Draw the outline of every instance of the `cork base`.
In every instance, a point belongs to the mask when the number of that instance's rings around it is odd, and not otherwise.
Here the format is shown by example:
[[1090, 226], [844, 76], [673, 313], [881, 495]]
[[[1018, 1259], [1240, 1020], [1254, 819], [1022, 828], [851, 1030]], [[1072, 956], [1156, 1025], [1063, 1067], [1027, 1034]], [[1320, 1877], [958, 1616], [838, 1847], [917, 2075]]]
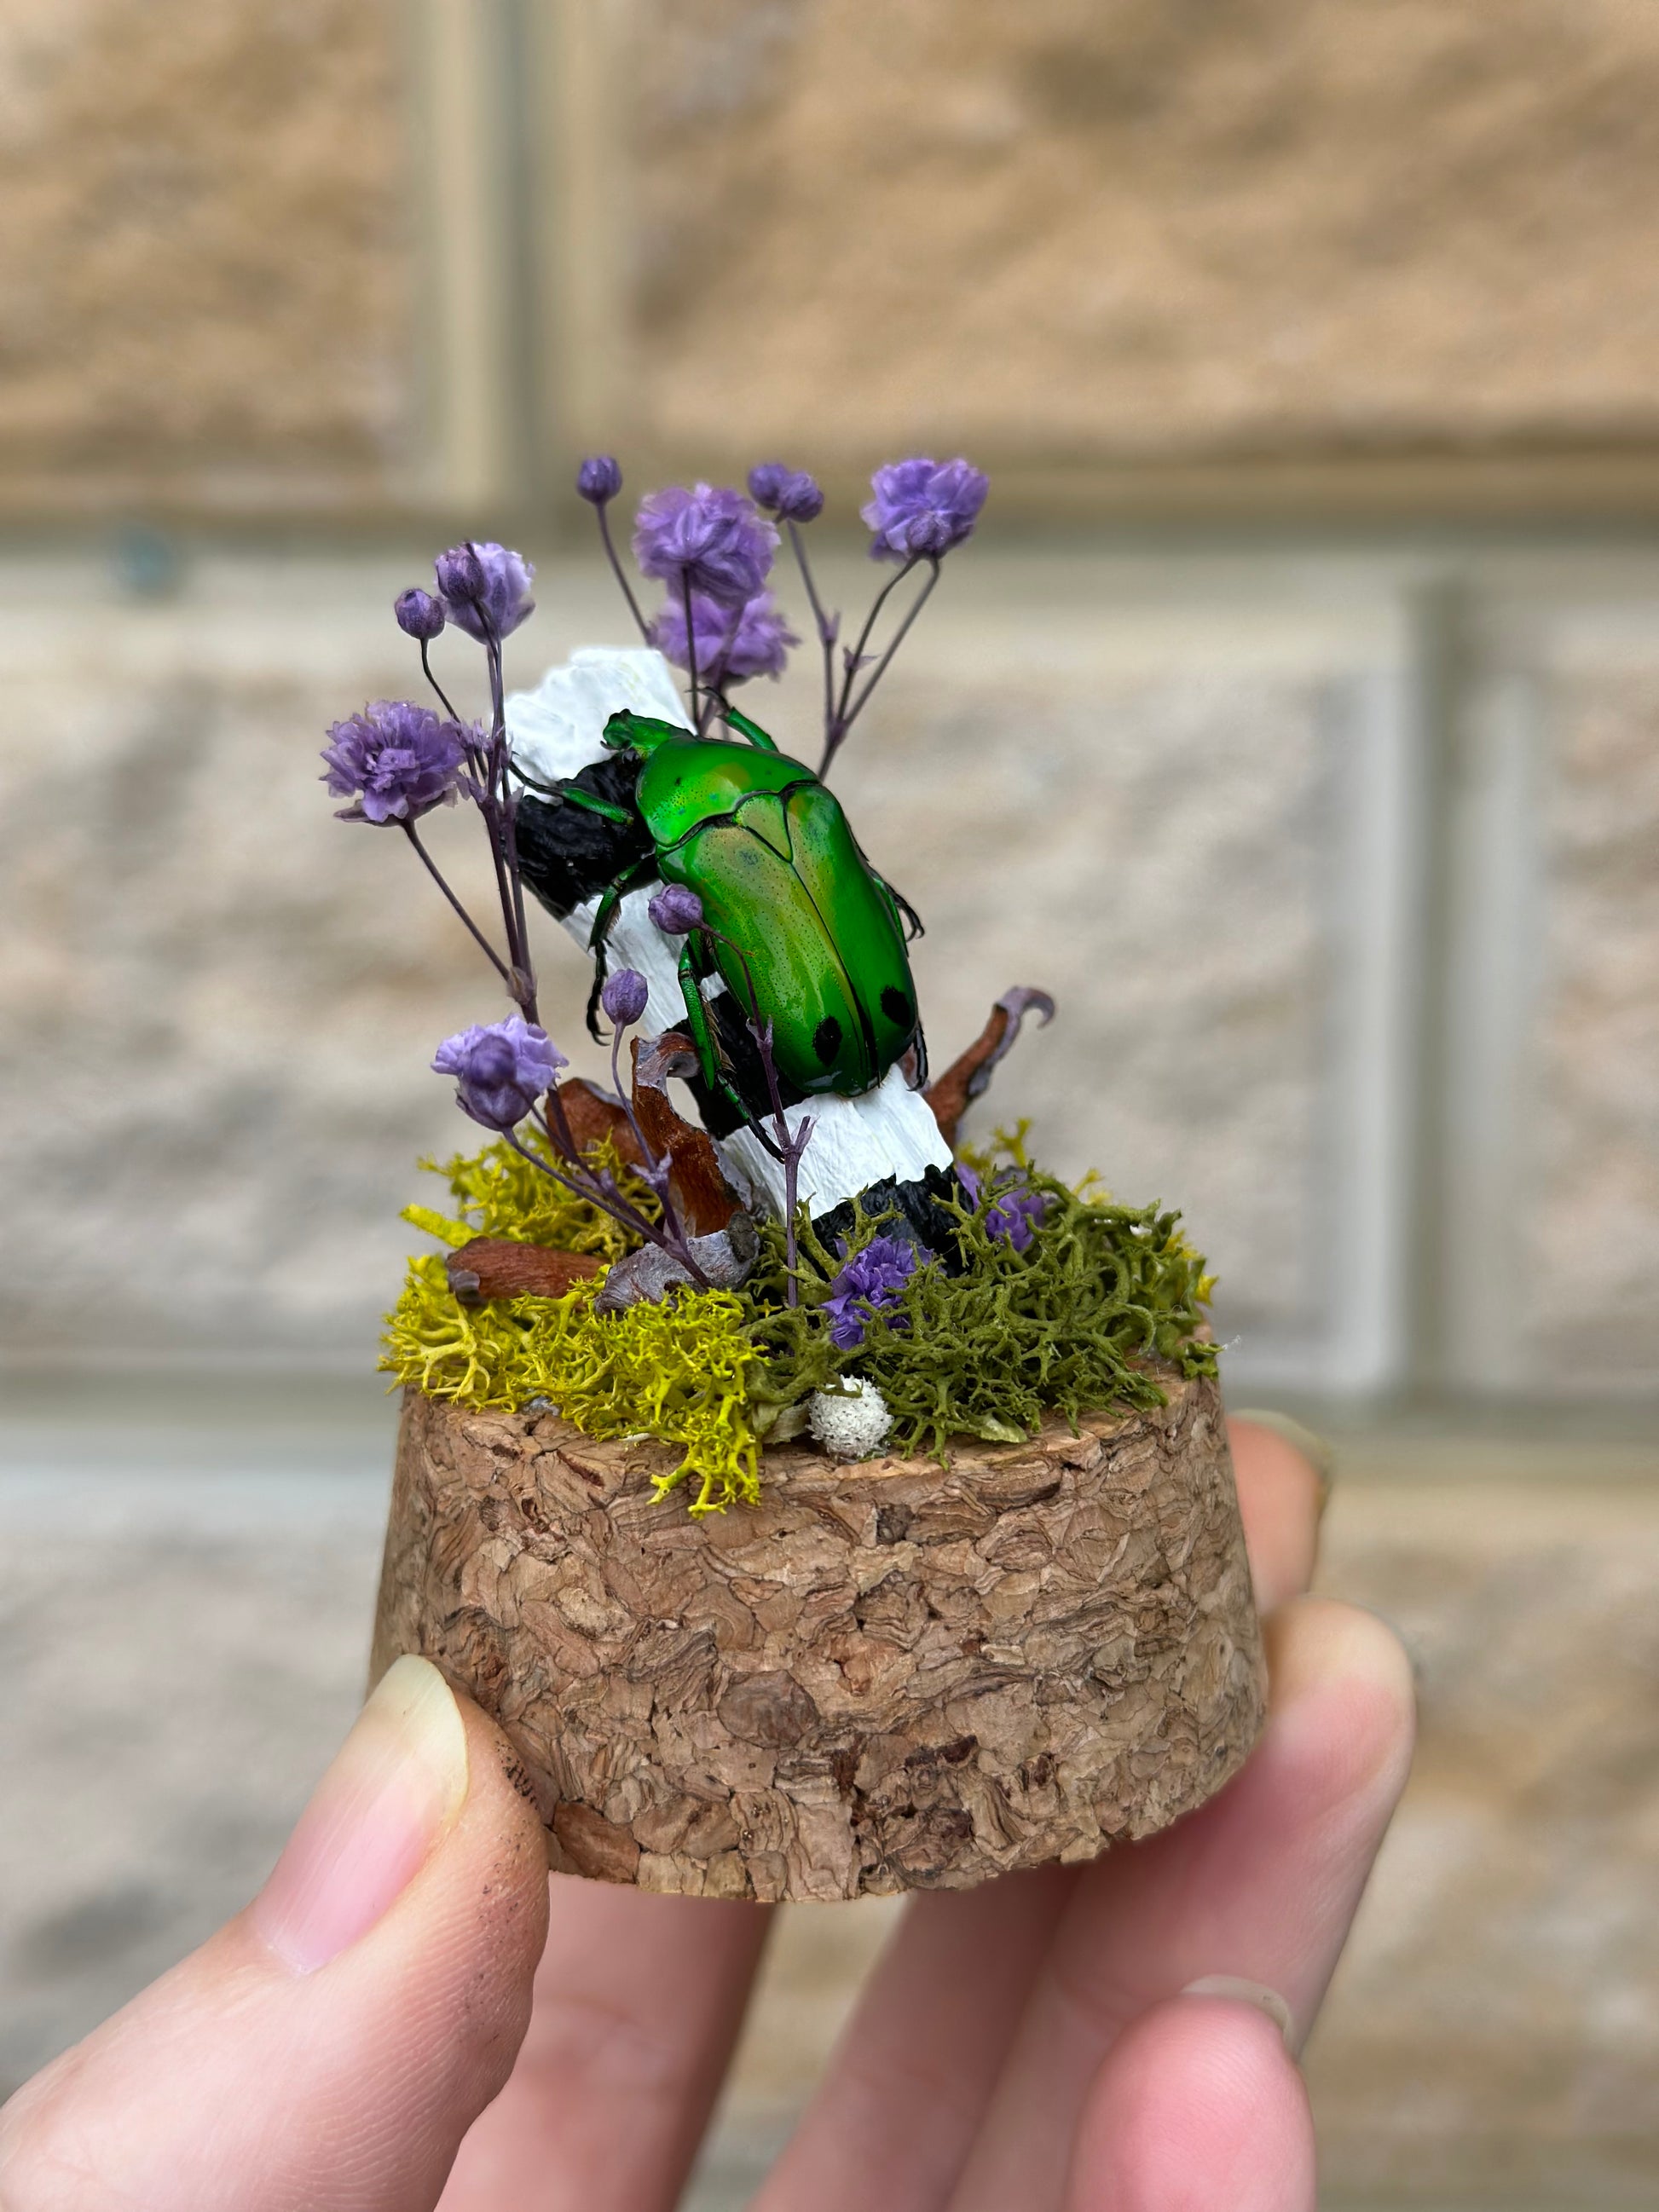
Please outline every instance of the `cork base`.
[[495, 1717], [514, 1745], [545, 1823], [553, 1868], [658, 1891], [783, 1901], [973, 1885], [1005, 1870], [1093, 1857], [1113, 1842], [1151, 1834], [1212, 1795], [1249, 1753], [1263, 1713], [1261, 1654], [1216, 1384], [1161, 1376], [1170, 1403], [1152, 1412], [1052, 1424], [1029, 1444], [963, 1443], [947, 1470], [929, 1458], [841, 1464], [798, 1446], [765, 1455], [763, 1505], [692, 1521], [679, 1497], [654, 1501], [650, 1480], [678, 1455], [651, 1443], [598, 1443], [553, 1415], [482, 1413], [407, 1395], [374, 1641], [375, 1676], [404, 1651], [428, 1655]]

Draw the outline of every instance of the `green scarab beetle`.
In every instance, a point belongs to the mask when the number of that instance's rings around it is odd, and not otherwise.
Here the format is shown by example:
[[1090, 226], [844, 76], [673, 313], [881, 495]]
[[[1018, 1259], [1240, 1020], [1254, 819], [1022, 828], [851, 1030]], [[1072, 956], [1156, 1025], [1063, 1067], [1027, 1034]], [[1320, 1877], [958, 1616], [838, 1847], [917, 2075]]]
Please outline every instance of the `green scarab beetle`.
[[[867, 863], [838, 801], [811, 768], [780, 752], [771, 737], [737, 710], [723, 708], [723, 719], [744, 738], [705, 736], [626, 710], [611, 716], [603, 735], [607, 749], [641, 756], [633, 804], [652, 848], [607, 886], [595, 915], [590, 941], [602, 981], [605, 936], [623, 896], [653, 878], [694, 890], [703, 905], [703, 926], [686, 938], [678, 964], [688, 1027], [705, 1080], [738, 1103], [721, 1066], [702, 985], [716, 974], [746, 1015], [771, 1026], [772, 1053], [779, 1074], [801, 1094], [858, 1095], [878, 1084], [914, 1044], [918, 1083], [926, 1079], [925, 1059], [903, 921], [921, 928], [913, 912]], [[565, 787], [567, 800], [618, 817], [623, 811]]]

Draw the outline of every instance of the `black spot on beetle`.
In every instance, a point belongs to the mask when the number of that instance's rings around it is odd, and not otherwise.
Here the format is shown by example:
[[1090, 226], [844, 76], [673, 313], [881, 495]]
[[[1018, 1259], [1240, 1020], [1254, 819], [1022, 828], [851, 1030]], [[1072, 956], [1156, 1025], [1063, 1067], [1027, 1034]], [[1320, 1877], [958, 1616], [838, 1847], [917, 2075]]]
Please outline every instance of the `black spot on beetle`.
[[840, 1050], [843, 1036], [842, 1025], [836, 1018], [829, 1015], [817, 1024], [813, 1036], [813, 1048], [821, 1065], [827, 1068], [831, 1066]]
[[908, 1024], [912, 1018], [912, 1009], [909, 1000], [902, 991], [890, 984], [883, 988], [880, 996], [881, 1009], [887, 1019], [896, 1026], [902, 1028]]

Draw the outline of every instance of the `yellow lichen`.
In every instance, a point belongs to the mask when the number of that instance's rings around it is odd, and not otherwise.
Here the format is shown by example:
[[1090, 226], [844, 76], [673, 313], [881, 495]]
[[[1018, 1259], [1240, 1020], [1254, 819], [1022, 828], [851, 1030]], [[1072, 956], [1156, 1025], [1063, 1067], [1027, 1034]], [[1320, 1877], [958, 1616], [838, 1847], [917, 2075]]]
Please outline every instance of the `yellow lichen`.
[[644, 1433], [684, 1448], [684, 1456], [672, 1474], [657, 1480], [659, 1495], [692, 1477], [699, 1485], [690, 1510], [698, 1514], [759, 1498], [757, 1441], [748, 1414], [748, 1375], [758, 1357], [745, 1329], [744, 1307], [730, 1292], [680, 1293], [659, 1304], [639, 1303], [611, 1316], [594, 1311], [595, 1281], [583, 1282], [562, 1298], [522, 1297], [468, 1308], [453, 1297], [441, 1255], [412, 1258], [404, 1292], [387, 1321], [381, 1368], [432, 1397], [453, 1399], [474, 1407], [516, 1408], [543, 1399], [590, 1437], [614, 1439]]
[[[444, 1178], [460, 1208], [459, 1218], [453, 1219], [422, 1205], [404, 1208], [401, 1218], [453, 1247], [483, 1234], [615, 1260], [640, 1241], [603, 1210], [562, 1185], [501, 1140], [473, 1155], [457, 1155], [443, 1164], [424, 1159], [421, 1167]], [[584, 1155], [592, 1167], [614, 1172], [629, 1200], [651, 1219], [657, 1216], [657, 1201], [647, 1185], [624, 1166], [608, 1141], [601, 1141]], [[556, 1156], [532, 1124], [526, 1126], [522, 1139], [556, 1165]]]

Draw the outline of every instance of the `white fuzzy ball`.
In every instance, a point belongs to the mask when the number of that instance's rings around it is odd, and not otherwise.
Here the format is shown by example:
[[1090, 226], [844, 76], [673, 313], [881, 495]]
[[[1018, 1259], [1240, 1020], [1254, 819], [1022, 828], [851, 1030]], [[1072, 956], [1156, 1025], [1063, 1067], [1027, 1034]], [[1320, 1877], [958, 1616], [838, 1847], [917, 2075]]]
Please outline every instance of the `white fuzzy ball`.
[[808, 1419], [812, 1434], [824, 1449], [837, 1458], [857, 1461], [879, 1451], [892, 1427], [892, 1419], [882, 1395], [873, 1384], [860, 1377], [842, 1377], [842, 1389], [854, 1395], [842, 1395], [822, 1391], [812, 1393], [808, 1404]]

